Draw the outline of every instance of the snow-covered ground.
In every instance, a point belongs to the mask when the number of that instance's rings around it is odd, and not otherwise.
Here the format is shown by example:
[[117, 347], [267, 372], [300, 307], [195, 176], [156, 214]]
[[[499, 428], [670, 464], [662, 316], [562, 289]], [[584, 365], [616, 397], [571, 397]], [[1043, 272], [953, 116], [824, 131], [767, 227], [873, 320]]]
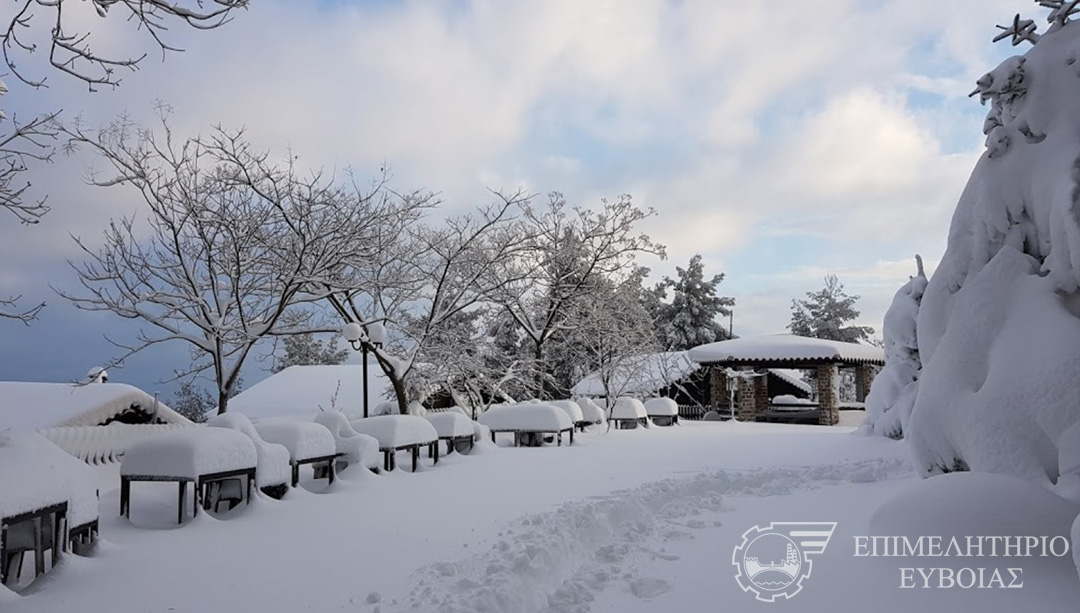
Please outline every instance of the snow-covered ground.
[[[88, 559], [70, 557], [19, 596], [0, 588], [0, 608], [6, 613], [77, 610], [81, 613], [141, 611], [636, 611], [747, 610], [794, 606], [801, 611], [955, 611], [1076, 610], [1080, 588], [1071, 557], [1025, 560], [987, 557], [974, 566], [1025, 567], [1023, 589], [899, 589], [901, 566], [942, 566], [941, 560], [855, 557], [854, 535], [869, 535], [871, 519], [884, 501], [922, 483], [910, 469], [904, 444], [884, 438], [853, 435], [851, 428], [708, 422], [693, 422], [676, 428], [586, 433], [570, 447], [498, 448], [483, 443], [470, 455], [451, 454], [413, 474], [402, 470], [380, 475], [350, 469], [327, 491], [322, 481], [292, 492], [282, 501], [261, 499], [220, 519], [204, 515], [175, 528], [175, 489], [170, 485], [142, 484], [132, 492], [132, 521], [118, 518], [117, 466], [100, 466], [102, 539], [97, 555]], [[737, 585], [731, 554], [747, 529], [775, 521], [837, 522], [836, 534], [789, 605], [760, 603]]]

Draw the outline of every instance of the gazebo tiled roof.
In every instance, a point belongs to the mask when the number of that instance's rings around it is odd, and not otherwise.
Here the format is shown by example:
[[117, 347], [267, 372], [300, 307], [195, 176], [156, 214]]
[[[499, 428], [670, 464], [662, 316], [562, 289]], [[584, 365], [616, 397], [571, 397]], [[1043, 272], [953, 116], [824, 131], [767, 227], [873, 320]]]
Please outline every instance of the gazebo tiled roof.
[[707, 365], [748, 366], [771, 368], [794, 368], [833, 364], [856, 365], [883, 365], [885, 360], [883, 349], [874, 346], [806, 337], [789, 334], [775, 334], [734, 339], [712, 343], [693, 348], [688, 351], [688, 357], [698, 363]]

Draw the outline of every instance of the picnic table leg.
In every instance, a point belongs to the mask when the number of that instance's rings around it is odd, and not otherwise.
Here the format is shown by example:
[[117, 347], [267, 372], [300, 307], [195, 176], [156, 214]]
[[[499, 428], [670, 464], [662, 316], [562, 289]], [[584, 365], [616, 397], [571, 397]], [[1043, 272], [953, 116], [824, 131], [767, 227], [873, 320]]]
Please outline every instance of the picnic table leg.
[[572, 445], [574, 441], [574, 430], [573, 427], [570, 431], [570, 435], [569, 444]]
[[178, 525], [182, 523], [185, 505], [186, 491], [186, 481], [178, 481], [178, 512], [177, 521]]
[[433, 464], [437, 465], [439, 458], [438, 439], [431, 444], [431, 447], [434, 451], [434, 460]]
[[297, 487], [299, 482], [299, 462], [293, 462], [292, 467], [292, 487]]
[[35, 577], [44, 574], [44, 564], [42, 530], [42, 525], [41, 516], [33, 517], [34, 540], [35, 560]]
[[254, 476], [254, 472], [248, 474], [247, 479], [247, 491], [246, 504], [250, 504], [253, 493]]
[[120, 505], [120, 515], [124, 517], [129, 517], [130, 511], [129, 512], [130, 498], [130, 480], [122, 475], [121, 480]]
[[419, 455], [419, 446], [412, 446], [412, 472], [416, 472], [418, 463]]

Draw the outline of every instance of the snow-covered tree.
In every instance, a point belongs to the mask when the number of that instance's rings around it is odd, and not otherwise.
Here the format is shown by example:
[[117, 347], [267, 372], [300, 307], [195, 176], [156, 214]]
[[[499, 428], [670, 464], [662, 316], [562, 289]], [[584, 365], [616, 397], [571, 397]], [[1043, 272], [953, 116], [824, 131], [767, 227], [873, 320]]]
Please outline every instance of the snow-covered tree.
[[207, 419], [207, 413], [213, 410], [216, 405], [214, 397], [205, 390], [199, 387], [194, 379], [189, 378], [181, 381], [169, 405], [176, 412], [194, 422], [201, 423]]
[[886, 364], [875, 378], [866, 401], [866, 407], [868, 418], [864, 428], [869, 432], [898, 439], [902, 437], [915, 402], [918, 389], [917, 383], [922, 367], [918, 349], [917, 322], [921, 300], [927, 284], [921, 257], [917, 256], [917, 274], [895, 294], [894, 299], [884, 318], [883, 333]]
[[349, 350], [343, 347], [337, 347], [331, 339], [317, 339], [313, 333], [308, 332], [285, 337], [283, 342], [285, 354], [273, 365], [272, 371], [276, 373], [295, 365], [334, 365], [343, 363], [349, 355]]
[[549, 396], [547, 381], [553, 371], [546, 352], [550, 340], [567, 331], [569, 314], [576, 302], [597, 292], [604, 281], [618, 283], [634, 272], [638, 255], [652, 254], [664, 257], [664, 247], [654, 243], [649, 236], [637, 233], [637, 225], [656, 212], [637, 208], [627, 194], [614, 201], [602, 200], [598, 209], [569, 207], [561, 194], [552, 192], [543, 204], [527, 204], [524, 217], [530, 239], [513, 263], [514, 271], [507, 276], [516, 277], [517, 281], [503, 285], [493, 298], [517, 324], [531, 350], [536, 378], [536, 395], [542, 398]]
[[[95, 0], [76, 2], [69, 0], [19, 0], [11, 12], [6, 13], [1, 23], [0, 44], [8, 71], [31, 87], [47, 86], [47, 77], [31, 74], [33, 55], [41, 47], [47, 50], [48, 68], [84, 81], [91, 89], [103, 85], [114, 86], [120, 84], [116, 69], [136, 70], [147, 55], [130, 56], [116, 51], [115, 45], [106, 44], [110, 26], [96, 27], [91, 7], [99, 19], [108, 20], [111, 24], [126, 23], [128, 28], [142, 32], [163, 52], [181, 50], [165, 42], [164, 36], [171, 26], [188, 26], [196, 30], [212, 30], [228, 22], [236, 10], [247, 6], [249, 0]], [[39, 45], [40, 40], [47, 37], [47, 44]]]
[[218, 412], [225, 412], [247, 356], [261, 339], [310, 331], [308, 309], [351, 280], [352, 270], [372, 261], [382, 243], [413, 215], [413, 204], [378, 187], [366, 193], [352, 184], [342, 185], [296, 166], [295, 155], [282, 164], [272, 164], [267, 153], [254, 149], [241, 133], [218, 128], [206, 137], [176, 139], [163, 118], [160, 134], [121, 121], [99, 132], [69, 131], [73, 145], [90, 148], [110, 169], [91, 173], [91, 181], [98, 186], [123, 186], [137, 191], [145, 204], [145, 216], [111, 221], [99, 249], [77, 239], [86, 259], [72, 264], [82, 287], [78, 292], [60, 291], [80, 309], [108, 312], [146, 324], [134, 340], [114, 343], [124, 351], [119, 361], [148, 347], [171, 341], [186, 343], [197, 358], [190, 369], [176, 373], [178, 378], [207, 370], [217, 387]]
[[327, 299], [343, 320], [367, 326], [374, 322], [383, 323], [388, 335], [382, 347], [376, 347], [366, 339], [375, 358], [391, 383], [400, 413], [407, 414], [409, 403], [418, 400], [408, 395], [408, 378], [428, 344], [465, 312], [486, 303], [490, 297], [519, 279], [510, 263], [530, 244], [518, 217], [521, 206], [527, 199], [523, 191], [511, 194], [496, 194], [497, 201], [472, 213], [447, 219], [438, 225], [417, 224], [404, 228], [402, 234], [379, 250], [376, 264], [366, 268], [359, 265], [353, 291], [330, 291]]
[[851, 325], [846, 325], [857, 318], [861, 313], [854, 307], [860, 296], [846, 294], [842, 284], [835, 275], [827, 275], [823, 289], [815, 292], [807, 292], [805, 300], [792, 300], [792, 318], [788, 328], [795, 335], [846, 342], [868, 341], [874, 331], [872, 327]]
[[[645, 297], [648, 303], [653, 298], [657, 329], [665, 350], [678, 351], [728, 338], [728, 329], [716, 319], [730, 316], [735, 300], [730, 297], [718, 296], [717, 290], [724, 277], [724, 273], [716, 274], [710, 279], [704, 278], [704, 268], [701, 255], [693, 255], [687, 268], [676, 267], [677, 279], [666, 277]], [[673, 293], [671, 303], [663, 302], [669, 290]]]

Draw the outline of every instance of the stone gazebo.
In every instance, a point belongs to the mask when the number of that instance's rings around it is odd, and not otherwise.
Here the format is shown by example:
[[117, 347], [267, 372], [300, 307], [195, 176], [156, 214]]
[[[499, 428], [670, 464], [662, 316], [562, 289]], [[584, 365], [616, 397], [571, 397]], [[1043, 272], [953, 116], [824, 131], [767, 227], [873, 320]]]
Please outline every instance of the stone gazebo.
[[[710, 396], [714, 411], [719, 408], [720, 400], [726, 397], [728, 370], [757, 372], [772, 368], [815, 370], [816, 374], [818, 398], [818, 424], [833, 425], [839, 422], [839, 368], [853, 368], [856, 373], [856, 392], [858, 401], [862, 403], [867, 395], [877, 367], [884, 365], [884, 351], [879, 347], [784, 334], [776, 334], [721, 341], [696, 347], [688, 351], [689, 358], [709, 369]], [[737, 377], [737, 420], [742, 421], [754, 421], [770, 407], [766, 377]]]

